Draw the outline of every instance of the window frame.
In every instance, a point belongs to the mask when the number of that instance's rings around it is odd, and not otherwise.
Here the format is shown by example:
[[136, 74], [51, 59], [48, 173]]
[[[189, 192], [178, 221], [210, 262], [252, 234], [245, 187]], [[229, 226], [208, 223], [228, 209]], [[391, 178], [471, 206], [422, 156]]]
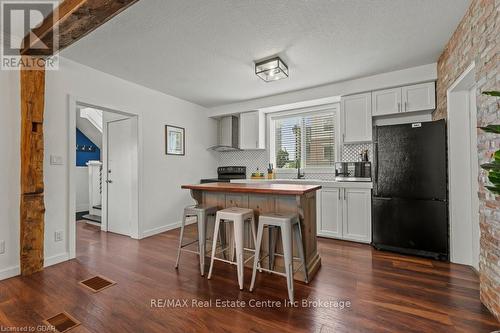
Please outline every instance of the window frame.
[[[334, 131], [335, 135], [334, 150], [334, 162], [340, 161], [342, 148], [341, 139], [343, 129], [341, 125], [340, 108], [340, 103], [332, 103], [334, 104], [329, 104], [311, 107], [282, 111], [268, 114], [269, 124], [269, 162], [274, 164], [276, 173], [287, 174], [297, 173], [297, 168], [276, 168], [276, 138], [275, 134], [276, 128], [276, 121], [285, 118], [296, 116], [309, 116], [329, 114], [334, 113]], [[309, 167], [305, 164], [306, 154], [303, 153], [301, 157], [301, 166], [305, 165], [305, 168], [300, 167], [304, 172], [317, 173], [334, 173], [335, 171], [334, 167]], [[305, 153], [305, 136], [302, 136], [301, 148]]]

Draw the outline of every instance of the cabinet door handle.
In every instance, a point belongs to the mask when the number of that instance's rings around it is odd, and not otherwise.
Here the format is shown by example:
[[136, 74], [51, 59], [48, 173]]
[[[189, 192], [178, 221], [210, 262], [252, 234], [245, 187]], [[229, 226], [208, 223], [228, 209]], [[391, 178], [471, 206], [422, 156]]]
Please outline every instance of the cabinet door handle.
[[341, 199], [341, 190], [339, 187], [338, 194], [338, 198], [340, 202]]
[[406, 100], [405, 102], [405, 111], [404, 109], [405, 113], [407, 110], [407, 106], [408, 104]]
[[398, 113], [401, 112], [401, 104], [399, 101], [397, 104], [398, 109]]

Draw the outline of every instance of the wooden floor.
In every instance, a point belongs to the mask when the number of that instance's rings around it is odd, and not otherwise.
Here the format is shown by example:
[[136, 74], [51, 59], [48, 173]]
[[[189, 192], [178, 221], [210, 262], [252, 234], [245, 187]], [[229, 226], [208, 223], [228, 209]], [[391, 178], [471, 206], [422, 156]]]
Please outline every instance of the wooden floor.
[[[351, 301], [350, 308], [321, 307], [275, 308], [215, 308], [215, 304], [210, 308], [151, 308], [151, 299], [187, 299], [191, 305], [192, 300], [238, 300], [283, 301], [287, 296], [284, 278], [264, 273], [259, 275], [255, 292], [238, 291], [235, 267], [222, 263], [216, 263], [212, 280], [199, 277], [197, 256], [188, 253], [183, 256], [179, 270], [174, 270], [178, 231], [168, 232], [139, 241], [118, 235], [102, 233], [95, 227], [78, 222], [78, 240], [77, 259], [51, 267], [30, 277], [16, 277], [0, 282], [0, 325], [4, 327], [41, 325], [42, 320], [63, 311], [68, 312], [83, 324], [70, 332], [361, 332], [489, 332], [500, 328], [499, 324], [479, 302], [478, 279], [471, 268], [375, 251], [367, 245], [324, 239], [319, 240], [322, 266], [314, 281], [308, 285], [296, 284], [296, 300]], [[118, 283], [113, 286], [95, 294], [77, 283], [98, 273]], [[245, 271], [245, 285], [248, 290], [251, 271]]]

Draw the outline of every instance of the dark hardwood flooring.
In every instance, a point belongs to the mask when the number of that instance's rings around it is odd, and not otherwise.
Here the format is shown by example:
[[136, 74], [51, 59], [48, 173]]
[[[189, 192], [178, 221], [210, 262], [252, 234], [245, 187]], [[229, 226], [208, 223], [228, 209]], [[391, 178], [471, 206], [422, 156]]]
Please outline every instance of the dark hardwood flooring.
[[[283, 301], [287, 296], [284, 278], [264, 273], [258, 275], [256, 291], [248, 293], [251, 271], [245, 270], [245, 291], [238, 291], [235, 267], [217, 261], [211, 281], [199, 276], [197, 256], [188, 253], [183, 255], [179, 270], [174, 269], [178, 236], [177, 229], [139, 241], [109, 233], [102, 233], [95, 227], [82, 223], [77, 223], [78, 240], [77, 259], [50, 267], [30, 277], [16, 277], [0, 282], [0, 325], [5, 327], [41, 325], [42, 320], [65, 310], [83, 324], [70, 332], [323, 332], [490, 332], [500, 328], [499, 324], [479, 301], [478, 279], [475, 273], [468, 267], [375, 251], [371, 246], [320, 238], [319, 243], [322, 266], [315, 279], [308, 285], [295, 283], [296, 300], [349, 300], [352, 306], [343, 309], [331, 307], [265, 308], [151, 308], [151, 299], [183, 299], [216, 300], [265, 300]], [[93, 293], [77, 283], [98, 273], [118, 283], [98, 293]]]

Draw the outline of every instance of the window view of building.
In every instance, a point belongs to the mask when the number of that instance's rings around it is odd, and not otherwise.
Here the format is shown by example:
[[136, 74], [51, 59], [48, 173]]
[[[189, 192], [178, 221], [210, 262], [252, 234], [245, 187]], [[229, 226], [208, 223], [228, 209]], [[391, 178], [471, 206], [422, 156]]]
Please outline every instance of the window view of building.
[[333, 166], [335, 161], [335, 112], [329, 112], [286, 117], [275, 120], [275, 155], [276, 159], [275, 163], [277, 168], [318, 167], [326, 167]]

